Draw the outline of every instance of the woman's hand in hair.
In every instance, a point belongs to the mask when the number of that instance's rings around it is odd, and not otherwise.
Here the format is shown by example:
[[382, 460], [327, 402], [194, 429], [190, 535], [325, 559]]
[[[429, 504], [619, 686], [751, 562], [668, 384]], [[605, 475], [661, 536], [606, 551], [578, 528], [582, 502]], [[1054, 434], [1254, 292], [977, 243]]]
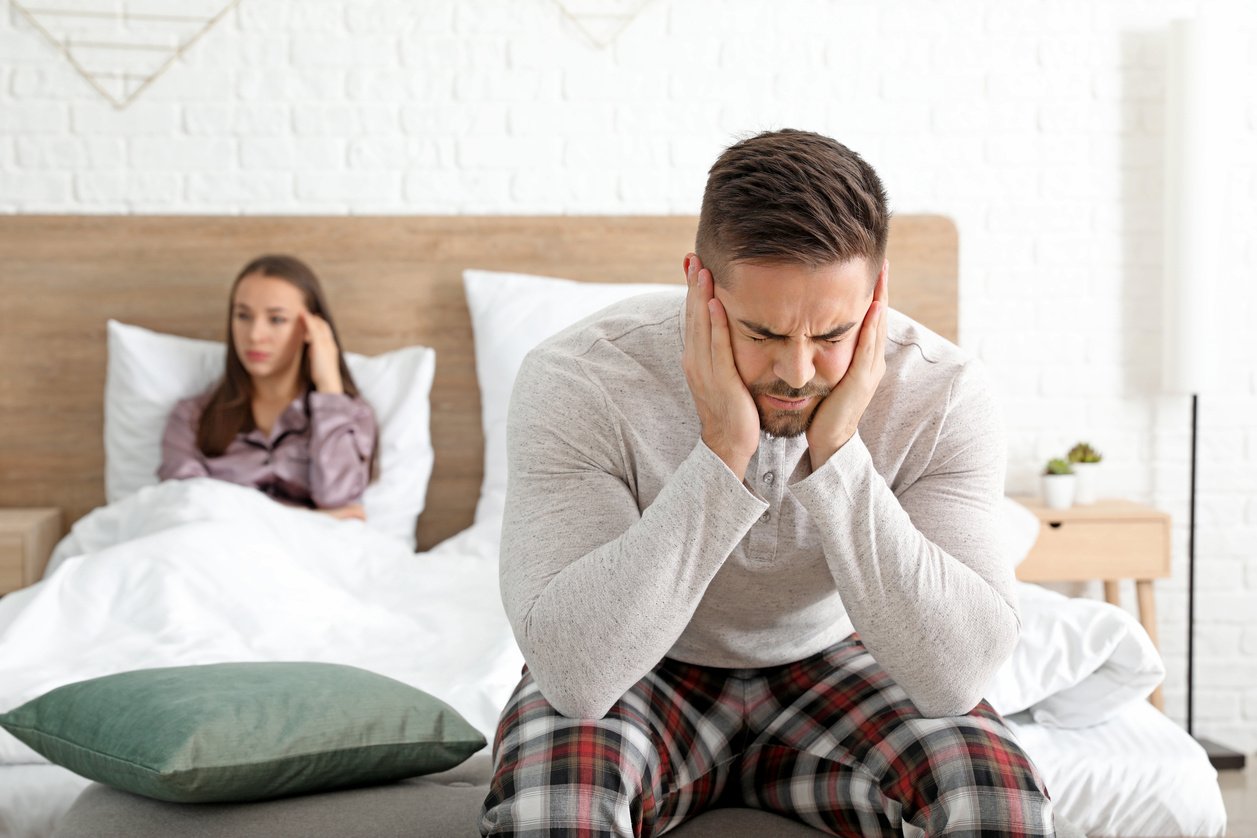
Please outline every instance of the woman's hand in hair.
[[302, 311], [301, 316], [305, 329], [305, 340], [307, 347], [310, 374], [315, 388], [319, 393], [340, 394], [344, 392], [342, 378], [340, 372], [340, 353], [330, 326], [323, 318], [308, 311]]
[[364, 507], [360, 504], [355, 503], [336, 508], [319, 509], [318, 511], [339, 520], [344, 520], [353, 519], [366, 521], [366, 516]]

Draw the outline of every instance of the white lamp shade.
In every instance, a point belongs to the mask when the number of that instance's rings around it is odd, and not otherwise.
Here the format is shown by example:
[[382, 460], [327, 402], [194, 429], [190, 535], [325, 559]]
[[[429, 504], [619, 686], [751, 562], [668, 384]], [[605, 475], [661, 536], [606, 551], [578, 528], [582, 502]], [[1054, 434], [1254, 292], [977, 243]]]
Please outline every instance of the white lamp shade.
[[1224, 94], [1231, 80], [1226, 77], [1223, 35], [1210, 21], [1177, 19], [1170, 26], [1167, 72], [1166, 109], [1164, 271], [1163, 284], [1163, 389], [1168, 393], [1191, 394], [1209, 390], [1214, 366], [1215, 336], [1219, 327], [1217, 298], [1220, 233], [1224, 218], [1227, 137]]

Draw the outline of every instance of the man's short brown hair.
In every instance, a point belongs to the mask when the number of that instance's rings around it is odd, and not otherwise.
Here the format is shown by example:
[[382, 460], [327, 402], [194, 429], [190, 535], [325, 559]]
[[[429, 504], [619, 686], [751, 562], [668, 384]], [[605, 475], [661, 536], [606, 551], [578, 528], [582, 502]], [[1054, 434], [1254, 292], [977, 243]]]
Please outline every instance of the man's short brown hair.
[[867, 257], [876, 273], [885, 255], [889, 221], [886, 191], [875, 171], [859, 155], [831, 138], [810, 132], [789, 129], [763, 133], [737, 143], [725, 150], [710, 170], [702, 204], [695, 251], [719, 283], [722, 271], [732, 262], [800, 263], [812, 266], [844, 262], [857, 257]]

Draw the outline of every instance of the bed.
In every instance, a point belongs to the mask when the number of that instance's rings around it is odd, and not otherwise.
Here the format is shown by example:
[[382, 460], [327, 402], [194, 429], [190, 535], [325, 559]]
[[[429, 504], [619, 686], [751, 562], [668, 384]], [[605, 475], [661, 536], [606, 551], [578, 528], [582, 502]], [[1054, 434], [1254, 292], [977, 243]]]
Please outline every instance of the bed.
[[[497, 600], [495, 559], [502, 473], [500, 437], [512, 366], [527, 347], [526, 338], [498, 339], [598, 308], [635, 283], [678, 284], [681, 257], [692, 244], [695, 219], [684, 217], [580, 218], [333, 218], [51, 217], [0, 217], [0, 352], [7, 366], [0, 392], [0, 505], [54, 506], [79, 525], [58, 551], [57, 568], [45, 582], [0, 601], [0, 685], [0, 711], [17, 703], [16, 682], [31, 691], [137, 662], [91, 646], [102, 635], [124, 645], [126, 626], [98, 622], [81, 627], [57, 605], [77, 593], [90, 610], [89, 593], [117, 585], [137, 565], [137, 540], [154, 556], [166, 548], [166, 531], [134, 531], [134, 541], [110, 542], [120, 530], [162, 518], [147, 507], [127, 515], [126, 499], [107, 505], [102, 383], [117, 380], [107, 355], [107, 318], [159, 333], [209, 341], [222, 339], [224, 293], [237, 268], [262, 251], [299, 253], [320, 272], [348, 349], [372, 357], [420, 345], [436, 349], [431, 389], [430, 478], [418, 524], [405, 548], [363, 547], [362, 533], [327, 529], [329, 541], [346, 536], [345, 550], [362, 550], [371, 572], [348, 574], [334, 563], [302, 590], [301, 614], [310, 619], [344, 606], [347, 591], [380, 607], [384, 580], [402, 574], [415, 589], [440, 591], [439, 604], [416, 623], [368, 625], [359, 637], [316, 648], [279, 635], [268, 648], [241, 641], [234, 651], [253, 660], [302, 654], [362, 664], [439, 691], [486, 734], [518, 671], [519, 660]], [[1061, 812], [1092, 835], [1223, 835], [1226, 825], [1215, 774], [1195, 742], [1138, 697], [1151, 676], [1129, 668], [1147, 660], [1146, 637], [1102, 603], [1063, 604], [1033, 590], [1023, 596], [1039, 620], [1053, 627], [1070, 611], [1076, 631], [1119, 636], [1097, 660], [1074, 660], [1074, 672], [1036, 670], [1054, 651], [1029, 642], [1003, 682], [1001, 706], [1042, 771]], [[475, 834], [467, 815], [483, 796], [484, 754], [451, 772], [380, 788], [210, 809], [163, 804], [108, 789], [0, 744], [0, 833], [16, 836], [279, 833], [279, 822], [336, 832], [328, 818], [349, 818], [360, 834]], [[948, 220], [935, 216], [900, 216], [890, 235], [896, 307], [949, 338], [957, 335], [957, 232]], [[812, 834], [807, 829], [758, 813], [734, 809], [709, 813], [675, 831], [677, 835]], [[437, 649], [456, 634], [472, 667], [433, 652], [424, 667], [365, 652], [400, 630]], [[256, 504], [226, 486], [143, 489], [170, 509], [237, 505], [246, 518]], [[1132, 686], [1119, 705], [1102, 708], [1103, 722], [1080, 729], [1045, 726], [1044, 719], [1091, 720], [1098, 674]], [[216, 603], [232, 600], [241, 609], [283, 594], [259, 582], [246, 594], [226, 586], [205, 598], [204, 620], [221, 619]], [[183, 648], [144, 656], [143, 666], [222, 658], [222, 647], [187, 658]], [[580, 288], [498, 273], [464, 277], [466, 268], [580, 280]], [[101, 607], [100, 621], [127, 607], [124, 599]], [[43, 638], [63, 632], [64, 646], [45, 646]], [[164, 580], [184, 585], [178, 571], [167, 568]], [[292, 533], [309, 529], [293, 518]]]

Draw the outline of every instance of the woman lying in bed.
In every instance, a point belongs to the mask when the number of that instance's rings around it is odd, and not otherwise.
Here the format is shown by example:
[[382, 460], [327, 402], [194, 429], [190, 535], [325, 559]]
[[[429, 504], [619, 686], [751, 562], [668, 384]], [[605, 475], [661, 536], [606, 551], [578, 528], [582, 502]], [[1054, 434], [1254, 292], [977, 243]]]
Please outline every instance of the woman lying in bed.
[[179, 402], [169, 416], [162, 443], [161, 480], [206, 476], [257, 488], [281, 502], [316, 508], [339, 517], [366, 518], [360, 501], [374, 469], [377, 428], [372, 408], [363, 401], [342, 356], [332, 318], [316, 276], [306, 264], [290, 256], [262, 256], [245, 266], [234, 282], [230, 298], [225, 378], [207, 393]]

